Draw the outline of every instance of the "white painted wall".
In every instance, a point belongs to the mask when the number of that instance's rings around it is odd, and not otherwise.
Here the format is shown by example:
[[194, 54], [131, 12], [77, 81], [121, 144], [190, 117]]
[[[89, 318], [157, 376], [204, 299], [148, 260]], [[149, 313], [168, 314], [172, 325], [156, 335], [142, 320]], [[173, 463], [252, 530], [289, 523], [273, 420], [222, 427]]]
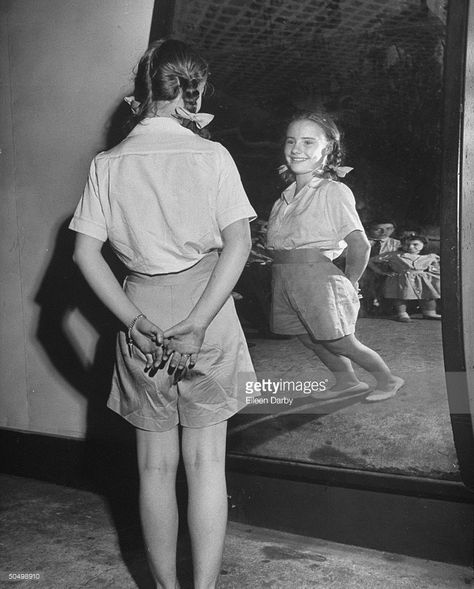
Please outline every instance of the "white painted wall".
[[[1, 338], [0, 343], [0, 427], [82, 438], [85, 434], [88, 406], [84, 391], [73, 385], [66, 371], [62, 375], [37, 335], [41, 306], [35, 299], [51, 263], [59, 228], [72, 213], [84, 186], [90, 160], [104, 145], [105, 125], [119, 102], [131, 89], [132, 69], [148, 42], [154, 0], [42, 0], [0, 1], [0, 191], [0, 269]], [[73, 335], [82, 363], [91, 363], [98, 334], [80, 313], [73, 311], [65, 320], [66, 331]]]

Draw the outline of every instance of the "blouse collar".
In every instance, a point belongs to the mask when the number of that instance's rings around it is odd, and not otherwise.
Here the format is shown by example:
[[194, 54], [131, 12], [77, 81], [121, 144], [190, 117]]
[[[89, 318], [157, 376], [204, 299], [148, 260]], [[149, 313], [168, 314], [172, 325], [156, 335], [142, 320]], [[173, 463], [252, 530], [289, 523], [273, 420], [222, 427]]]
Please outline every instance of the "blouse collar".
[[133, 128], [130, 134], [136, 135], [151, 132], [155, 132], [172, 131], [173, 133], [184, 134], [195, 134], [189, 129], [183, 127], [177, 119], [172, 117], [157, 117], [149, 117], [144, 119]]
[[294, 201], [297, 197], [311, 189], [317, 188], [322, 182], [324, 178], [317, 177], [313, 177], [308, 184], [301, 189], [297, 194], [296, 191], [296, 182], [294, 182], [287, 187], [282, 193], [281, 198], [288, 204]]

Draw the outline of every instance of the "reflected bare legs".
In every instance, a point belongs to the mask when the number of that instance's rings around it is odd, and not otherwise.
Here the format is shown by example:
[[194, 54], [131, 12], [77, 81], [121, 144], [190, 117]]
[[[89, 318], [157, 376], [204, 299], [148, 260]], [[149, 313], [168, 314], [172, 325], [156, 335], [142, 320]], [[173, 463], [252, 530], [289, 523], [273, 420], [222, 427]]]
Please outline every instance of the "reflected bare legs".
[[400, 379], [394, 375], [378, 353], [363, 344], [352, 334], [348, 335], [336, 340], [314, 342], [308, 334], [298, 337], [305, 346], [313, 350], [320, 359], [333, 373], [337, 381], [332, 392], [361, 384], [354, 372], [351, 361], [355, 363], [368, 372], [376, 379], [376, 390], [381, 391], [391, 391], [395, 385], [400, 383]]
[[[215, 589], [222, 559], [227, 519], [227, 495], [225, 477], [225, 454], [227, 421], [203, 428], [182, 428], [182, 450], [188, 485], [188, 521], [192, 547], [194, 574], [194, 588], [199, 589]], [[176, 556], [178, 525], [178, 511], [176, 497], [176, 475], [179, 458], [179, 440], [178, 427], [166, 432], [151, 432], [137, 429], [138, 462], [140, 478], [140, 514], [150, 565], [156, 584], [156, 589], [179, 589], [176, 571]]]
[[331, 391], [339, 391], [360, 384], [360, 381], [355, 373], [351, 362], [348, 358], [332, 352], [320, 341], [315, 341], [307, 334], [297, 336], [303, 345], [313, 351], [316, 355], [331, 372], [335, 378], [335, 384], [331, 387]]

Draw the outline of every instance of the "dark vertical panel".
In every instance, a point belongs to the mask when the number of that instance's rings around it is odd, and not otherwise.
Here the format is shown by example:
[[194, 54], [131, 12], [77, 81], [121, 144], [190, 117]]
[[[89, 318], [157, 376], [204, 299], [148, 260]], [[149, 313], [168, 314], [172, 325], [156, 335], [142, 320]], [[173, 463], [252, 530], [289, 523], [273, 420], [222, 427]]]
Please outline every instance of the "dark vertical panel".
[[152, 42], [156, 40], [167, 36], [173, 34], [173, 23], [176, 0], [155, 0], [152, 19], [149, 42]]
[[460, 227], [462, 172], [462, 140], [465, 67], [469, 0], [450, 0], [448, 11], [447, 42], [445, 64], [445, 96], [443, 130], [443, 193], [441, 215], [441, 240], [443, 320], [443, 343], [448, 395], [454, 439], [460, 465], [461, 476], [466, 485], [474, 488], [474, 440], [472, 426], [472, 417], [469, 410], [464, 343], [463, 338], [460, 250]]

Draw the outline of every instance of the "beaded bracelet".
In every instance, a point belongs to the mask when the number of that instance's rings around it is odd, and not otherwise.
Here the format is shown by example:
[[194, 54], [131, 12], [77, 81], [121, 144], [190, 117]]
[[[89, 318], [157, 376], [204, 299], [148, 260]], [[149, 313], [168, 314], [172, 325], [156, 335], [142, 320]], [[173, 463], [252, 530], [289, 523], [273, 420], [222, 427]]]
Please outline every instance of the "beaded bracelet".
[[126, 340], [128, 347], [130, 357], [134, 356], [133, 355], [133, 351], [134, 343], [131, 332], [133, 328], [137, 322], [140, 318], [145, 318], [146, 320], [146, 316], [142, 313], [140, 313], [131, 321], [127, 329]]

